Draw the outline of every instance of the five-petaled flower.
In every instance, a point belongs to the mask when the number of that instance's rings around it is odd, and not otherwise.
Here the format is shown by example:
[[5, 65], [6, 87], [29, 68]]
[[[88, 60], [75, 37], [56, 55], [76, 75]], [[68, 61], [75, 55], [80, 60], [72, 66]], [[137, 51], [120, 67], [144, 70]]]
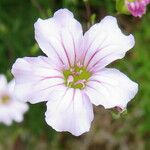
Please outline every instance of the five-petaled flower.
[[0, 122], [5, 124], [6, 125], [11, 125], [13, 120], [17, 122], [21, 122], [23, 119], [23, 115], [28, 109], [28, 105], [25, 103], [21, 101], [17, 100], [14, 94], [14, 87], [15, 81], [13, 80], [7, 84], [7, 81], [4, 75], [0, 75]]
[[47, 101], [47, 110], [45, 115], [46, 122], [56, 130], [59, 131], [69, 131], [74, 135], [78, 136], [85, 132], [89, 131], [90, 126], [93, 119], [93, 108], [92, 104], [97, 105], [101, 105], [107, 108], [112, 108], [116, 106], [124, 109], [129, 101], [134, 97], [137, 92], [138, 88], [137, 84], [132, 81], [125, 75], [116, 69], [104, 68], [109, 64], [117, 59], [123, 58], [126, 52], [134, 46], [134, 37], [131, 35], [126, 36], [121, 31], [118, 26], [115, 18], [110, 16], [105, 17], [101, 22], [94, 25], [83, 35], [82, 27], [78, 21], [74, 19], [73, 15], [68, 9], [61, 9], [54, 13], [53, 17], [45, 20], [39, 19], [35, 24], [35, 37], [41, 49], [48, 57], [43, 56], [35, 57], [18, 58], [12, 68], [12, 72], [15, 78], [16, 84], [15, 90], [18, 97], [26, 100], [32, 103], [36, 103], [44, 101]]

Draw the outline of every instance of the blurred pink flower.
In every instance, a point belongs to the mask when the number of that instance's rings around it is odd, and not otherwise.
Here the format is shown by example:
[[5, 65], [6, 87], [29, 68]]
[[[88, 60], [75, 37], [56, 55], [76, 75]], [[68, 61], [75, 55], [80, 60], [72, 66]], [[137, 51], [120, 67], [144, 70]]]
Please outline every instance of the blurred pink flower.
[[26, 97], [26, 100], [32, 103], [36, 103], [44, 101], [47, 101], [46, 122], [56, 130], [59, 131], [69, 131], [74, 135], [78, 136], [85, 132], [89, 131], [91, 123], [93, 119], [93, 108], [92, 104], [97, 105], [101, 105], [107, 108], [112, 108], [116, 106], [120, 107], [124, 109], [129, 101], [134, 97], [138, 89], [138, 85], [117, 69], [113, 69], [105, 68], [107, 65], [116, 60], [123, 58], [126, 52], [134, 46], [134, 38], [131, 34], [127, 36], [122, 33], [117, 24], [117, 20], [113, 17], [109, 16], [105, 17], [101, 22], [94, 25], [83, 35], [83, 31], [79, 22], [75, 20], [73, 15], [68, 9], [61, 9], [54, 13], [53, 17], [45, 20], [39, 19], [35, 24], [35, 37], [41, 49], [48, 57], [43, 56], [35, 57], [18, 58], [12, 68], [12, 72], [15, 78], [16, 84], [15, 90], [17, 95], [20, 99]]
[[13, 120], [17, 122], [21, 122], [23, 119], [23, 114], [28, 110], [28, 106], [27, 104], [22, 102], [23, 101], [18, 101], [18, 98], [17, 100], [14, 94], [14, 87], [15, 81], [13, 80], [9, 83], [7, 85], [7, 81], [4, 75], [0, 75], [0, 122], [5, 124], [6, 125], [11, 125]]
[[130, 13], [135, 17], [142, 17], [142, 15], [146, 13], [146, 7], [150, 2], [150, 0], [136, 0], [133, 2], [128, 2], [128, 0], [125, 2], [127, 2], [127, 6]]

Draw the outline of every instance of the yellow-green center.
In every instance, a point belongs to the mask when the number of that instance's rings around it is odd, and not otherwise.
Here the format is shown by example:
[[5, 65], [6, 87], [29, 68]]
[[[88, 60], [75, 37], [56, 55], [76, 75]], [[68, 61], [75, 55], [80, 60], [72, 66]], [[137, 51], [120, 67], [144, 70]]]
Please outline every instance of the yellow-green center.
[[0, 99], [0, 104], [7, 104], [9, 102], [10, 98], [8, 95], [3, 95]]
[[66, 86], [76, 89], [83, 89], [85, 87], [88, 80], [91, 76], [91, 73], [88, 71], [87, 71], [85, 67], [81, 67], [75, 66], [73, 67], [68, 69], [64, 71], [63, 72], [65, 83]]

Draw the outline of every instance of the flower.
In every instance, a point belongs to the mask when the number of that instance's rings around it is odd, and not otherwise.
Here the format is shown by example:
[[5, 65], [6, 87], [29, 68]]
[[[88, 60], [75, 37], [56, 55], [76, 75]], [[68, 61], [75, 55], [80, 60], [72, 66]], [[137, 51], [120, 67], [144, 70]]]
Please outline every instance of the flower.
[[15, 77], [16, 85], [15, 90], [17, 95], [21, 100], [23, 96], [28, 101], [32, 103], [36, 103], [44, 101], [47, 101], [47, 110], [45, 115], [46, 123], [58, 131], [69, 131], [74, 135], [78, 136], [85, 132], [89, 131], [91, 123], [93, 119], [93, 105], [101, 105], [107, 108], [112, 108], [116, 106], [123, 108], [125, 108], [128, 102], [134, 97], [137, 92], [138, 88], [137, 84], [132, 81], [125, 75], [116, 69], [104, 68], [109, 64], [117, 59], [123, 58], [126, 52], [134, 46], [134, 37], [131, 35], [126, 36], [121, 31], [118, 26], [115, 18], [110, 16], [105, 17], [101, 22], [94, 25], [83, 35], [82, 27], [78, 21], [74, 19], [73, 13], [66, 9], [61, 9], [54, 13], [54, 17], [44, 20], [38, 19], [34, 26], [35, 28], [35, 37], [41, 49], [48, 56], [18, 58], [12, 68], [12, 73]]
[[23, 114], [28, 110], [28, 106], [27, 104], [17, 100], [14, 94], [14, 87], [15, 81], [13, 80], [7, 84], [7, 81], [4, 75], [0, 75], [0, 122], [5, 124], [6, 125], [11, 125], [13, 120], [17, 122], [21, 122], [23, 119]]
[[126, 1], [128, 9], [131, 14], [135, 17], [142, 17], [142, 15], [146, 13], [146, 7], [150, 2], [150, 0], [136, 0], [132, 2], [128, 2], [128, 0], [127, 1], [127, 3]]

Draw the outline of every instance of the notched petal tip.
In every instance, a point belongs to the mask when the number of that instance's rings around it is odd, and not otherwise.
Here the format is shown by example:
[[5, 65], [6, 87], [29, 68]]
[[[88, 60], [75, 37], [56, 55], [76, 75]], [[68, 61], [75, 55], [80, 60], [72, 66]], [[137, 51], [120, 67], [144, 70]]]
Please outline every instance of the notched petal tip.
[[[89, 131], [90, 129], [91, 123], [93, 119], [93, 109], [92, 105], [85, 95], [83, 95], [81, 96], [80, 90], [76, 90], [73, 97], [72, 93], [73, 95], [74, 90], [70, 89], [69, 88], [64, 97], [64, 93], [63, 91], [59, 99], [55, 98], [56, 97], [54, 96], [59, 97], [59, 91], [53, 93], [55, 94], [50, 96], [54, 99], [51, 99], [51, 100], [47, 102], [47, 110], [45, 114], [45, 119], [48, 125], [50, 126], [57, 131], [62, 132], [70, 132], [72, 135], [79, 136], [84, 133]], [[72, 98], [74, 97], [74, 99], [71, 99], [72, 96]]]
[[118, 28], [120, 32], [125, 36], [129, 38], [130, 38], [131, 42], [132, 40], [134, 44], [135, 43], [134, 40], [134, 36], [132, 34], [128, 35], [124, 34], [121, 30], [120, 31], [119, 24], [116, 17], [110, 16], [108, 16], [104, 17], [101, 21], [101, 23], [103, 23], [110, 26], [109, 27], [113, 26], [111, 27], [115, 28], [114, 27], [118, 30]]
[[46, 123], [50, 126], [55, 130], [58, 132], [67, 132], [75, 136], [81, 136], [81, 135], [86, 133], [90, 131], [90, 125], [89, 127], [86, 131], [85, 129], [84, 132], [80, 132], [79, 130], [79, 132], [75, 132], [70, 130], [69, 132], [69, 130], [65, 130], [61, 129], [56, 125], [51, 123], [48, 118], [47, 115], [48, 117], [47, 111], [45, 114], [45, 119]]
[[118, 34], [120, 31], [120, 37], [122, 33], [122, 40], [124, 37], [124, 41], [126, 38], [126, 43], [123, 44], [127, 44], [126, 48], [127, 46], [129, 50], [130, 49], [134, 47], [135, 43], [135, 39], [133, 35], [131, 34], [126, 35], [128, 34], [126, 34], [120, 29], [119, 24], [116, 18], [112, 16], [106, 16], [104, 19], [104, 21], [106, 21], [110, 24], [111, 22], [112, 26], [115, 26], [118, 31]]
[[87, 94], [91, 100], [91, 102], [95, 105], [102, 105], [106, 109], [115, 108], [113, 107], [118, 106], [122, 108], [126, 108], [128, 103], [129, 102], [134, 98], [138, 91], [138, 84], [133, 81], [127, 77], [127, 76], [116, 69], [105, 68], [98, 73], [93, 78], [90, 82], [89, 85], [91, 88], [86, 91]]

